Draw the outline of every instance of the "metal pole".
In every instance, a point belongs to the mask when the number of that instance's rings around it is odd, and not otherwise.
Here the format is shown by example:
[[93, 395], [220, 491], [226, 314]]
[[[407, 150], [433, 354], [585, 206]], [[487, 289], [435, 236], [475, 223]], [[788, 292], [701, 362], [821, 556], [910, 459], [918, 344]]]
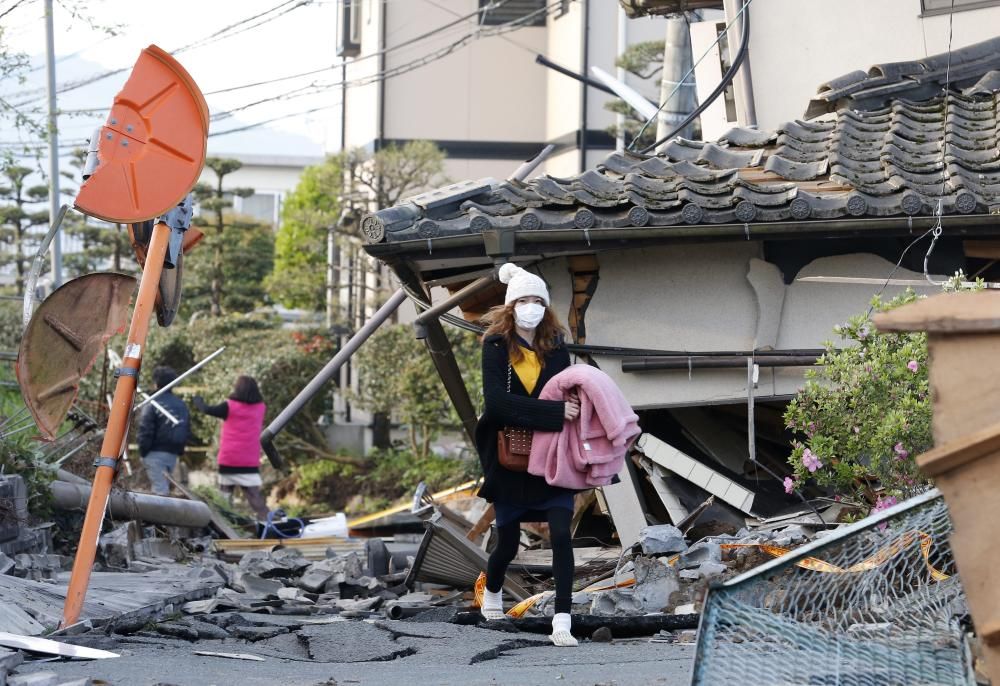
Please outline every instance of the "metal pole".
[[171, 230], [166, 224], [161, 222], [154, 226], [127, 336], [122, 371], [116, 382], [112, 407], [99, 456], [95, 463], [96, 471], [66, 595], [62, 624], [63, 628], [76, 622], [82, 609], [96, 555], [97, 546], [114, 477], [123, 451], [134, 400], [137, 379], [145, 346], [151, 316], [155, 310], [155, 302]]
[[57, 234], [68, 210], [68, 205], [63, 204], [60, 208], [48, 231], [39, 246], [30, 268], [23, 296], [23, 308], [22, 321], [23, 329], [27, 329], [34, 310], [36, 286], [45, 254], [48, 250], [50, 244]]
[[[661, 105], [674, 92], [673, 101], [662, 107], [658, 113], [656, 140], [662, 139], [694, 109], [694, 88], [684, 84], [678, 85], [690, 69], [692, 60], [688, 24], [684, 17], [671, 17], [667, 19], [660, 96]], [[690, 138], [691, 125], [677, 132], [680, 137]]]
[[325, 384], [337, 374], [343, 365], [378, 328], [381, 324], [385, 322], [407, 297], [405, 291], [400, 287], [373, 315], [358, 332], [356, 332], [340, 350], [291, 402], [279, 414], [261, 433], [260, 441], [265, 453], [274, 466], [278, 467], [281, 463], [281, 459], [273, 444], [274, 438], [301, 409], [320, 391]]
[[[49, 176], [49, 196], [50, 226], [56, 226], [59, 209], [59, 176], [58, 131], [56, 99], [54, 40], [53, 11], [53, 0], [45, 0], [46, 43], [47, 55], [46, 59], [48, 106], [48, 136], [50, 163]], [[51, 256], [52, 282], [54, 289], [62, 283], [62, 264], [61, 235], [56, 235], [53, 240]]]
[[[628, 46], [628, 19], [624, 7], [620, 6], [617, 9], [617, 54], [619, 58], [623, 56]], [[617, 130], [616, 143], [616, 152], [620, 153], [624, 152], [625, 146], [625, 125], [626, 121], [624, 113], [620, 113], [616, 115], [616, 126]], [[620, 82], [625, 83], [627, 78], [627, 71], [619, 65], [616, 70], [616, 77]]]
[[509, 180], [522, 181], [542, 163], [555, 149], [554, 145], [549, 144], [545, 146], [541, 152], [533, 158], [520, 165], [511, 176]]
[[480, 278], [472, 282], [442, 301], [433, 305], [423, 312], [415, 319], [414, 324], [418, 331], [418, 338], [424, 338], [419, 333], [422, 326], [453, 308], [471, 295], [485, 289], [495, 282], [495, 277], [491, 275]]
[[225, 350], [225, 346], [223, 346], [187, 370], [172, 381], [145, 398], [142, 402], [138, 403], [135, 407], [136, 411], [148, 403], [156, 401], [155, 399], [172, 388], [186, 377], [198, 370]]
[[[738, 125], [753, 127], [757, 124], [751, 67], [749, 59], [745, 59], [736, 77], [733, 81], [734, 97], [736, 102]], [[728, 42], [730, 62], [735, 59], [742, 41], [743, 32], [747, 30], [745, 14], [740, 22], [736, 23], [731, 30]], [[727, 23], [731, 21], [747, 5], [747, 0], [724, 0], [724, 10]]]
[[[108, 499], [108, 510], [113, 517], [124, 519], [139, 519], [150, 524], [157, 524], [197, 528], [206, 526], [210, 523], [212, 512], [204, 502], [124, 491], [115, 491]], [[50, 484], [54, 505], [60, 510], [82, 510], [86, 508], [91, 496], [90, 484], [70, 483], [56, 479]]]
[[331, 225], [327, 230], [327, 253], [326, 276], [326, 316], [325, 323], [327, 329], [331, 329], [334, 324], [336, 299], [335, 269], [334, 260], [336, 256], [335, 245], [335, 227]]

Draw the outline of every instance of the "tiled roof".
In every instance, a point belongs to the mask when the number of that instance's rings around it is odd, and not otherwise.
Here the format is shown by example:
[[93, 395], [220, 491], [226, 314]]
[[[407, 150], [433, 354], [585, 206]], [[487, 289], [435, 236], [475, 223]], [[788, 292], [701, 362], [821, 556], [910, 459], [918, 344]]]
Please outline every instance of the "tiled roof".
[[[817, 96], [811, 100], [805, 114], [805, 119], [812, 119], [822, 114], [846, 108], [858, 110], [872, 110], [886, 107], [895, 99], [922, 100], [941, 94], [947, 81], [951, 90], [963, 92], [967, 95], [995, 90], [1000, 75], [990, 73], [1000, 69], [1000, 37], [957, 49], [919, 60], [879, 64], [871, 66], [867, 71], [855, 71], [831, 80], [819, 87]], [[980, 85], [980, 81], [985, 79], [988, 83]]]
[[[894, 97], [880, 100], [880, 106], [867, 112], [845, 106], [817, 121], [790, 121], [773, 132], [734, 128], [715, 143], [674, 139], [654, 158], [614, 153], [595, 169], [567, 179], [544, 175], [527, 182], [483, 180], [455, 184], [365, 217], [361, 227], [369, 242], [398, 241], [477, 233], [492, 228], [512, 228], [520, 231], [774, 222], [797, 220], [933, 215], [940, 205], [944, 214], [1000, 213], [1000, 74], [991, 70], [972, 72], [964, 66], [990, 59], [978, 45], [953, 54], [952, 70], [971, 83], [962, 90], [917, 101]], [[883, 76], [896, 73], [897, 83], [911, 88], [915, 71], [895, 65], [880, 65]], [[828, 102], [864, 95], [864, 102], [874, 102], [876, 88], [863, 87]], [[845, 79], [822, 91], [827, 94], [846, 92]], [[920, 61], [930, 75], [939, 58]], [[1000, 42], [988, 42], [1000, 55]]]

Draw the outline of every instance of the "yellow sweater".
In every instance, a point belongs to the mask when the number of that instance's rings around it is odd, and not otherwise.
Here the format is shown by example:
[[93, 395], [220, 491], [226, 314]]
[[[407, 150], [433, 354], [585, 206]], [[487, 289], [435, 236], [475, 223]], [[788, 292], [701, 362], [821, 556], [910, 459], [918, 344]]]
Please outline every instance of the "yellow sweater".
[[521, 360], [511, 365], [513, 369], [529, 394], [533, 392], [541, 372], [541, 365], [534, 351], [523, 346], [519, 346], [522, 354]]

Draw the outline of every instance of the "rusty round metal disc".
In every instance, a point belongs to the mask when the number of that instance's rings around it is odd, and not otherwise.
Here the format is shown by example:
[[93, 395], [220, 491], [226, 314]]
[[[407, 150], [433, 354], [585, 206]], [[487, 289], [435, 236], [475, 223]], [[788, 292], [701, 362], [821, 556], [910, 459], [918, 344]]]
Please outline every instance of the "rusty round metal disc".
[[23, 398], [43, 438], [53, 439], [76, 397], [81, 380], [90, 369], [106, 343], [113, 335], [124, 331], [128, 323], [129, 305], [137, 283], [134, 277], [115, 273], [93, 273], [68, 281], [51, 294], [36, 310], [22, 337], [16, 367], [16, 374]]

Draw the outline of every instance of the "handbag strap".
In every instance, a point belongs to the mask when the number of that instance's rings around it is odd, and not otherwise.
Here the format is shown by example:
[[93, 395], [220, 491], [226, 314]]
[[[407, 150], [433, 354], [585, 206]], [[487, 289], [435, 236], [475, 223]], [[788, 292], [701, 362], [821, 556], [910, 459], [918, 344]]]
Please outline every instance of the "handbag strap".
[[511, 363], [508, 363], [507, 380], [507, 385], [506, 389], [509, 394], [511, 390], [512, 368]]

